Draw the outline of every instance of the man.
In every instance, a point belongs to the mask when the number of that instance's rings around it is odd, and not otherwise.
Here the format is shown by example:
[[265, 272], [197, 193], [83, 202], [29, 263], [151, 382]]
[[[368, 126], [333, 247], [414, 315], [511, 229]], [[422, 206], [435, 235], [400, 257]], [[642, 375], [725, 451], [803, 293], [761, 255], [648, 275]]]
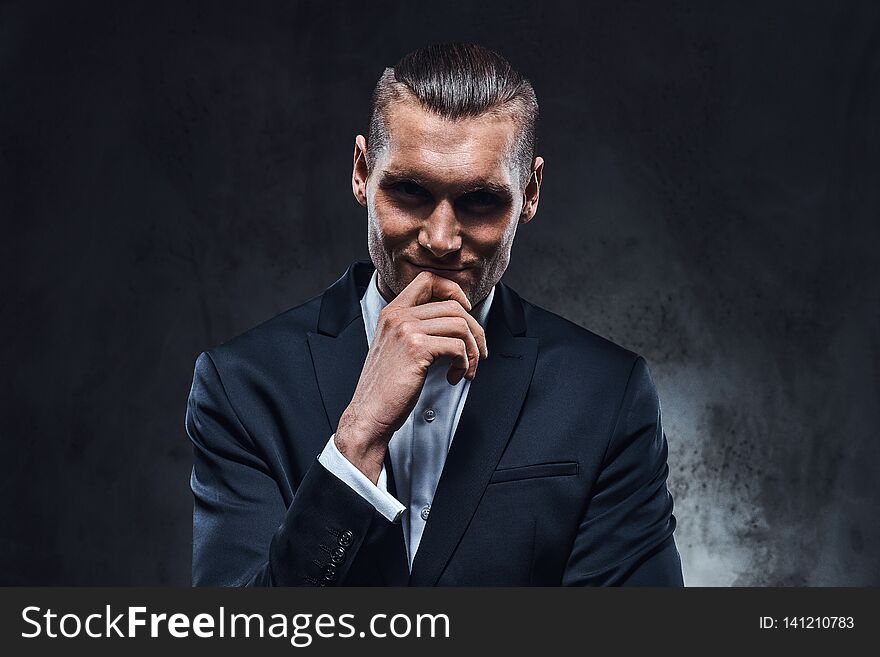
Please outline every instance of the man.
[[532, 87], [499, 55], [477, 45], [438, 45], [409, 54], [381, 77], [374, 93], [369, 138], [356, 136], [351, 189], [367, 211], [369, 262], [356, 262], [323, 294], [198, 357], [185, 423], [195, 450], [191, 484], [194, 497], [193, 584], [198, 585], [683, 585], [667, 479], [667, 449], [656, 391], [643, 358], [525, 300], [500, 281], [508, 265], [516, 228], [536, 216], [544, 162], [533, 154], [537, 105]]

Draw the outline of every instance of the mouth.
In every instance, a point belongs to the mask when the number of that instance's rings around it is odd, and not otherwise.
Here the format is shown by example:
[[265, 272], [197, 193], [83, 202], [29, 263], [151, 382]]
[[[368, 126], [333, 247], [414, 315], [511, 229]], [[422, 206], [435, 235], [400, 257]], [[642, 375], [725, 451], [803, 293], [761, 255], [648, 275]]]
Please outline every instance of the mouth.
[[424, 265], [407, 261], [409, 265], [420, 271], [428, 271], [435, 274], [449, 278], [456, 278], [461, 276], [470, 268], [444, 268]]

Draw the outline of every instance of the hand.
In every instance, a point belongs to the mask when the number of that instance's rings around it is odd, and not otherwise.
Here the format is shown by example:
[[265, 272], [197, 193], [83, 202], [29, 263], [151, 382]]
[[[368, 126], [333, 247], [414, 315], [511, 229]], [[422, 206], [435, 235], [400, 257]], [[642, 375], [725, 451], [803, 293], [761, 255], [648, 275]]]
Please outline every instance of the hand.
[[429, 366], [439, 357], [447, 356], [453, 359], [445, 378], [453, 386], [464, 378], [473, 381], [481, 355], [485, 359], [488, 355], [484, 330], [470, 313], [471, 304], [459, 285], [454, 281], [424, 270], [382, 310], [353, 398], [341, 417], [335, 438], [336, 448], [374, 483], [378, 481], [388, 444], [395, 431], [401, 427], [414, 408], [423, 387]]

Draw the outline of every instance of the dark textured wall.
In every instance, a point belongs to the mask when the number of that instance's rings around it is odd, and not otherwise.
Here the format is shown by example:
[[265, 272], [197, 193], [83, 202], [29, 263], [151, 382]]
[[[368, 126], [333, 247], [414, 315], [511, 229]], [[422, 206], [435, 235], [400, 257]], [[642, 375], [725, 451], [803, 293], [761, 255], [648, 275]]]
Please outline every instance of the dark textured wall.
[[645, 355], [661, 394], [685, 575], [688, 585], [880, 585], [880, 528], [877, 521], [880, 397], [880, 284], [877, 273], [880, 199], [880, 7], [875, 3], [564, 3], [474, 3], [106, 3], [0, 4], [0, 199], [3, 320], [0, 324], [2, 515], [0, 526], [0, 584], [188, 584], [190, 563], [190, 447], [182, 422], [195, 358], [200, 351], [318, 293], [366, 252], [365, 214], [350, 195], [349, 177], [354, 135], [365, 129], [369, 92], [383, 68], [414, 47], [440, 40], [476, 40], [500, 49], [533, 81], [543, 110], [539, 152], [547, 161], [539, 216], [519, 231], [506, 281], [526, 298]]

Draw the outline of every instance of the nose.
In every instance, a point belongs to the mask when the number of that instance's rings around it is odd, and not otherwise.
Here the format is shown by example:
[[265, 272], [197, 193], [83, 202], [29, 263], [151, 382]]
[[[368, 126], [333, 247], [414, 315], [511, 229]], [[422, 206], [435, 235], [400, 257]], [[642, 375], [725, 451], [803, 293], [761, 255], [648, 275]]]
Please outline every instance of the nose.
[[461, 248], [461, 237], [459, 233], [459, 227], [453, 207], [446, 201], [441, 201], [427, 218], [419, 233], [419, 243], [433, 254], [438, 259]]

